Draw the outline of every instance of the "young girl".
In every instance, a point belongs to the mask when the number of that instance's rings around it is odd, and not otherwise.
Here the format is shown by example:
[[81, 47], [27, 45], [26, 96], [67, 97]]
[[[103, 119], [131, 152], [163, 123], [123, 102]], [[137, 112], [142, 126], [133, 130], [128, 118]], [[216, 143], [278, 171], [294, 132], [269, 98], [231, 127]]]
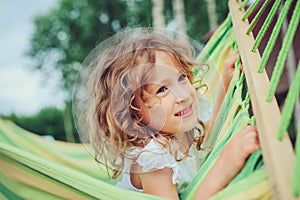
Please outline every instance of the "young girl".
[[[211, 117], [209, 102], [203, 95], [204, 84], [198, 84], [198, 88], [193, 88], [193, 66], [201, 70], [199, 63], [195, 62], [191, 59], [191, 48], [181, 43], [158, 34], [151, 33], [143, 35], [121, 40], [117, 37], [117, 44], [103, 52], [97, 52], [93, 54], [94, 61], [88, 63], [94, 68], [89, 79], [89, 98], [87, 115], [91, 145], [95, 152], [95, 159], [113, 169], [113, 178], [117, 177], [123, 172], [122, 177], [117, 186], [125, 189], [137, 191], [172, 199], [178, 199], [178, 196], [197, 173], [201, 163], [201, 145], [204, 140], [209, 125], [212, 125], [217, 112], [231, 79], [234, 68], [234, 62], [237, 57], [237, 51], [230, 55], [225, 64], [223, 73], [224, 87], [220, 91], [216, 108]], [[220, 156], [198, 189], [196, 199], [206, 199], [215, 194], [227, 185], [237, 174], [243, 166], [247, 157], [259, 147], [256, 128], [248, 125], [225, 146]]]

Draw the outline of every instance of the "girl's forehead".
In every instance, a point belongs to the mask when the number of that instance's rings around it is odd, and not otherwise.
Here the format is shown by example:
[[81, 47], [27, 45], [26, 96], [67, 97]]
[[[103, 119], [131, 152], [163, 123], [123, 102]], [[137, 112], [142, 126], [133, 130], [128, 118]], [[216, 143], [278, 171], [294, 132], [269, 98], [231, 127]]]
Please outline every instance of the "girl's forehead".
[[173, 80], [177, 80], [178, 76], [180, 73], [179, 69], [174, 64], [170, 63], [156, 63], [153, 67], [152, 74], [150, 78], [149, 83], [160, 84], [166, 84], [172, 81]]
[[168, 52], [169, 53], [162, 51], [156, 51], [155, 54], [156, 62], [154, 63], [159, 64], [172, 64], [172, 65], [176, 64], [175, 54], [174, 56], [172, 53]]
[[[172, 81], [177, 81], [178, 77], [178, 75], [186, 72], [185, 67], [181, 65], [175, 55], [171, 54], [173, 53], [157, 50], [159, 51], [155, 51], [155, 63], [151, 64], [152, 63], [143, 62], [139, 62], [138, 66], [135, 69], [137, 77], [148, 77], [144, 79], [143, 78], [142, 85], [150, 85], [154, 84], [157, 85], [162, 85], [167, 84]], [[152, 65], [147, 65], [150, 64]]]
[[173, 54], [169, 53], [161, 52], [157, 52], [156, 55], [156, 59], [155, 64], [154, 66], [157, 71], [165, 72], [169, 72], [171, 74], [176, 73], [180, 71], [182, 71], [180, 64], [177, 60]]

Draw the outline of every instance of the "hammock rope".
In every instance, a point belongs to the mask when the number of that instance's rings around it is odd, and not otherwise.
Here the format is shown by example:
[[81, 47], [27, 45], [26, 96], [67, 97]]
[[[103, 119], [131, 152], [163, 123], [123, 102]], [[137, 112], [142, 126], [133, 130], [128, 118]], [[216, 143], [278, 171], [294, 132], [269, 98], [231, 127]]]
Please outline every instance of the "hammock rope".
[[261, 17], [263, 13], [267, 7], [270, 1], [271, 0], [266, 0], [263, 4], [263, 5], [259, 10], [252, 21], [251, 22], [248, 29], [247, 29], [246, 33], [247, 35], [251, 33], [253, 29]]
[[[300, 1], [296, 1], [295, 7], [292, 11], [292, 15], [290, 20], [289, 25], [282, 42], [282, 46], [277, 57], [274, 69], [271, 78], [265, 100], [269, 102], [273, 101], [275, 92], [279, 82], [280, 77], [281, 77], [287, 56], [292, 44], [300, 19]], [[300, 62], [299, 62], [296, 73], [287, 95], [283, 109], [280, 117], [280, 121], [277, 132], [277, 139], [281, 141], [285, 135], [293, 114], [296, 100], [299, 96], [300, 92]], [[278, 18], [266, 47], [265, 48], [263, 55], [259, 63], [258, 72], [262, 73], [270, 56], [279, 34], [284, 21], [291, 7], [293, 0], [287, 0], [284, 5]], [[291, 180], [291, 193], [293, 197], [299, 197], [300, 189], [300, 182], [299, 178], [300, 170], [300, 155], [299, 138], [299, 129], [296, 140], [295, 155], [291, 155], [295, 158], [293, 173], [286, 173], [286, 176], [293, 177], [287, 179]], [[267, 30], [275, 16], [280, 6], [282, 1], [276, 0], [272, 7], [253, 44], [251, 51], [254, 53], [260, 45], [263, 37], [265, 36]], [[251, 32], [269, 3], [270, 1], [266, 0], [248, 27], [246, 33], [247, 35]], [[241, 18], [244, 22], [245, 21], [261, 1], [256, 0], [244, 14]], [[286, 189], [281, 188], [277, 188], [281, 190], [280, 193], [275, 190], [274, 195], [278, 195], [278, 198], [283, 197], [282, 194], [288, 194]], [[280, 180], [284, 181], [283, 179], [278, 177], [278, 179], [273, 179], [274, 185], [278, 184]], [[267, 153], [273, 149], [267, 150], [263, 149]], [[241, 2], [240, 7], [245, 3]], [[248, 57], [245, 53], [244, 56]], [[242, 39], [240, 39], [241, 44]]]
[[[216, 161], [225, 144], [229, 141], [231, 137], [239, 131], [243, 127], [248, 124], [253, 124], [254, 122], [253, 116], [250, 119], [248, 111], [250, 102], [250, 97], [248, 92], [244, 95], [242, 95], [245, 85], [245, 75], [243, 71], [240, 75], [240, 66], [241, 62], [240, 55], [235, 63], [235, 72], [227, 92], [226, 94], [213, 130], [209, 139], [204, 147], [214, 147], [212, 151], [207, 153], [205, 161], [196, 176], [180, 197], [182, 199], [193, 199], [194, 195], [196, 194], [197, 190], [203, 179], [209, 170]], [[255, 175], [255, 171], [259, 170], [263, 163], [260, 150], [250, 156], [244, 168], [234, 180], [230, 184], [226, 189], [228, 191], [223, 193], [221, 192], [214, 198], [219, 199], [224, 199], [224, 195], [236, 196], [246, 195], [251, 198], [256, 195], [266, 199], [270, 198], [271, 195], [266, 176], [261, 176], [259, 181]], [[225, 54], [229, 51], [238, 49], [237, 42], [229, 37], [227, 39], [223, 38], [229, 48], [223, 48], [223, 52], [220, 54]], [[249, 189], [255, 186], [253, 185], [246, 185], [245, 181], [243, 186], [239, 185], [246, 179], [250, 182], [256, 182], [256, 186], [266, 184], [262, 190], [257, 190], [254, 192]], [[210, 56], [214, 57], [214, 50]], [[264, 168], [261, 173], [266, 173]], [[231, 26], [231, 22], [226, 22]], [[214, 42], [214, 37], [210, 39]], [[234, 189], [234, 193], [230, 192]], [[231, 32], [233, 30], [227, 30]], [[240, 188], [237, 190], [234, 188]]]
[[300, 17], [300, 1], [297, 1], [297, 3], [293, 12], [293, 14], [288, 27], [286, 34], [282, 43], [282, 47], [277, 58], [277, 59], [271, 79], [270, 84], [270, 86], [266, 99], [268, 102], [271, 101], [272, 97], [275, 93], [280, 78], [283, 71], [284, 66], [288, 53], [289, 50], [291, 46], [299, 23]]
[[[292, 115], [295, 104], [296, 99], [297, 99], [300, 92], [300, 62], [299, 62], [294, 80], [291, 85], [290, 89], [287, 96], [287, 99], [282, 112], [282, 121], [286, 121], [285, 122], [281, 122], [278, 137], [282, 137], [284, 131], [286, 131], [288, 122], [287, 119], [289, 119], [290, 120]], [[292, 182], [292, 191], [295, 196], [299, 196], [300, 190], [300, 179], [298, 178], [300, 173], [300, 132], [298, 128], [297, 138], [295, 148], [295, 152], [296, 156], [295, 160], [295, 164]]]
[[258, 71], [261, 74], [266, 65], [271, 53], [272, 52], [278, 36], [280, 32], [282, 25], [285, 19], [293, 0], [287, 0], [284, 5], [280, 14], [274, 27], [271, 35], [263, 53]]
[[245, 0], [243, 1], [242, 1], [239, 7], [239, 10], [241, 10], [245, 8], [245, 7], [249, 2], [249, 0]]
[[280, 5], [281, 5], [282, 0], [276, 0], [271, 9], [270, 12], [267, 17], [263, 25], [258, 33], [258, 34], [255, 39], [254, 44], [252, 48], [252, 52], [256, 51], [261, 42], [267, 31], [267, 29], [268, 29], [278, 10]]
[[254, 1], [246, 11], [243, 16], [242, 19], [244, 21], [248, 18], [259, 5], [261, 1], [262, 0], [258, 0]]
[[296, 74], [292, 83], [289, 89], [284, 106], [282, 112], [282, 116], [280, 124], [278, 133], [277, 134], [277, 138], [280, 140], [282, 140], [283, 136], [289, 125], [289, 123], [291, 120], [295, 104], [295, 103], [300, 91], [300, 61], [297, 68]]

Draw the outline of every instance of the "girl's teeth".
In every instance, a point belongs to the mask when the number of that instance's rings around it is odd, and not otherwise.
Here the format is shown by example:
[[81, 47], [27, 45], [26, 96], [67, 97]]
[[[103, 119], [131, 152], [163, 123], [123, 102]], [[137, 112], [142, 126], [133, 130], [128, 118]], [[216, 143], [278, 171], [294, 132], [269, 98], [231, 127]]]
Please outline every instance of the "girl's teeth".
[[179, 116], [183, 115], [189, 111], [189, 108], [185, 109], [185, 110], [180, 112], [179, 115]]

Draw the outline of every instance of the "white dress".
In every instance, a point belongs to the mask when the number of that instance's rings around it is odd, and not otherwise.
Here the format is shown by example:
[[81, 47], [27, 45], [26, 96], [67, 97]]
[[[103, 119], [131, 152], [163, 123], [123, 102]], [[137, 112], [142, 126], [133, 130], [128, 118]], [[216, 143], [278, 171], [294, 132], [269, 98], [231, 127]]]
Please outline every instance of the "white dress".
[[[142, 172], [147, 172], [151, 170], [156, 169], [171, 168], [173, 171], [172, 182], [176, 185], [178, 193], [182, 193], [185, 188], [191, 181], [196, 174], [199, 169], [201, 165], [201, 160], [204, 156], [202, 151], [198, 151], [193, 143], [191, 147], [187, 158], [179, 162], [177, 162], [173, 154], [171, 154], [169, 147], [162, 147], [162, 145], [152, 139], [144, 148], [135, 149], [130, 152], [131, 155], [139, 155], [136, 161], [142, 168]], [[124, 163], [124, 172], [121, 181], [117, 183], [117, 187], [129, 190], [143, 192], [143, 190], [135, 188], [132, 184], [130, 178], [130, 169], [132, 164], [132, 160], [125, 158]], [[210, 119], [211, 109], [210, 105], [207, 99], [203, 96], [198, 95], [198, 115], [199, 119], [206, 123]], [[183, 153], [179, 152], [179, 157]]]

